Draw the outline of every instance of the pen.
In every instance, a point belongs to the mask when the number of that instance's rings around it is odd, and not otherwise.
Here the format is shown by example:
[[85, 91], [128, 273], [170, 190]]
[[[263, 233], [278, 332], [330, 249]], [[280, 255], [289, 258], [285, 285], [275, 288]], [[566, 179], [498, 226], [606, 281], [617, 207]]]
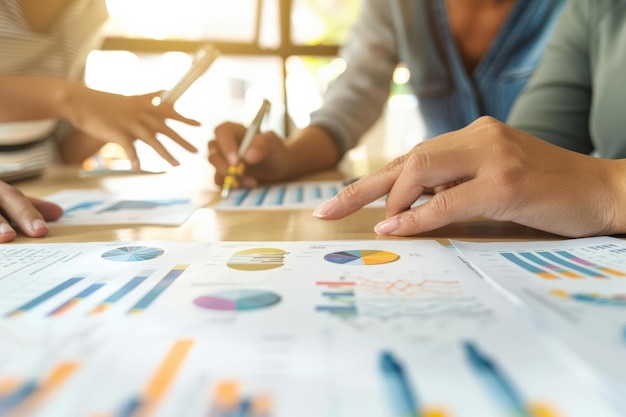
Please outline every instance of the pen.
[[239, 156], [239, 160], [238, 164], [229, 167], [223, 185], [221, 194], [222, 198], [227, 198], [230, 193], [230, 189], [239, 187], [239, 183], [244, 173], [245, 167], [242, 161], [243, 156], [255, 135], [259, 132], [263, 119], [271, 107], [271, 103], [266, 99], [264, 99], [262, 104], [254, 119], [246, 131], [238, 152]]
[[217, 58], [220, 52], [210, 43], [206, 43], [195, 51], [193, 61], [190, 68], [176, 84], [176, 85], [169, 90], [164, 91], [160, 96], [153, 99], [153, 105], [158, 105], [161, 103], [173, 103], [210, 67]]
[[346, 187], [351, 184], [357, 182], [362, 177], [358, 176], [360, 177], [354, 177], [346, 180], [342, 182], [342, 184], [345, 188]]
[[419, 417], [423, 414], [418, 410], [417, 400], [403, 366], [394, 356], [390, 351], [383, 351], [380, 356], [380, 368], [383, 374], [383, 378], [393, 411], [395, 417]]

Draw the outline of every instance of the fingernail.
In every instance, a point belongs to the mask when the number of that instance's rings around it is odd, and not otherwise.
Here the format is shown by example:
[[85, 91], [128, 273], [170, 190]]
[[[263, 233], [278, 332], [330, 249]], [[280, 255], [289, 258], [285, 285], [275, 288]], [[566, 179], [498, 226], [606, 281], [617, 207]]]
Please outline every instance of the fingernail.
[[313, 216], [317, 217], [318, 218], [325, 218], [329, 213], [336, 205], [337, 204], [337, 200], [334, 196], [333, 198], [323, 203], [316, 208], [313, 212]]
[[32, 231], [35, 232], [43, 230], [47, 230], [48, 228], [47, 224], [42, 220], [40, 219], [36, 219], [32, 222], [31, 227]]
[[387, 219], [379, 223], [375, 226], [374, 231], [379, 234], [389, 234], [393, 232], [398, 228], [399, 224], [397, 217], [393, 217], [388, 219]]
[[233, 166], [238, 164], [239, 160], [238, 154], [236, 153], [229, 153], [227, 156], [227, 158], [229, 165]]
[[15, 233], [15, 232], [8, 223], [0, 223], [0, 235], [3, 235], [9, 233]]
[[260, 155], [259, 151], [255, 148], [250, 148], [245, 154], [244, 159], [252, 163], [256, 163], [260, 159]]

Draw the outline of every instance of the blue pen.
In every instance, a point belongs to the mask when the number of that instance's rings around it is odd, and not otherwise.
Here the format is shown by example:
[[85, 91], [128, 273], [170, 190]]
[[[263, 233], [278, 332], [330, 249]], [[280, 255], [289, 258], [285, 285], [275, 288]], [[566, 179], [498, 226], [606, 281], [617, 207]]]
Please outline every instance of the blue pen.
[[383, 376], [383, 378], [390, 401], [393, 412], [396, 417], [420, 417], [421, 413], [418, 409], [417, 400], [403, 366], [394, 356], [390, 351], [382, 351], [380, 357], [380, 366]]
[[474, 370], [481, 379], [494, 398], [506, 411], [508, 415], [519, 417], [532, 417], [532, 415], [527, 409], [521, 397], [517, 392], [513, 385], [504, 374], [492, 360], [484, 355], [479, 350], [472, 342], [466, 341], [464, 347], [466, 353], [467, 359]]

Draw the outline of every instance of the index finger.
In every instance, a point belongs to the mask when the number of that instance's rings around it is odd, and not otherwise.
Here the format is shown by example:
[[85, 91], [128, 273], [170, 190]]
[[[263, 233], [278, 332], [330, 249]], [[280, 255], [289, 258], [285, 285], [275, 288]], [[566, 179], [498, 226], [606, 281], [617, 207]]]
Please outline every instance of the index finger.
[[[29, 198], [25, 196], [22, 192], [15, 188], [3, 183], [0, 189], [0, 207], [8, 219], [12, 220], [27, 235], [33, 237], [40, 237], [45, 236], [48, 232], [48, 227], [41, 212], [35, 207]], [[6, 226], [3, 226], [5, 232]]]
[[245, 133], [246, 129], [244, 126], [230, 122], [226, 122], [221, 124], [215, 128], [214, 133], [215, 133], [215, 137], [214, 141], [217, 146], [217, 148], [224, 156], [230, 165], [237, 165], [239, 158], [238, 154], [239, 148], [239, 143]]
[[378, 199], [387, 194], [395, 182], [403, 167], [406, 156], [401, 156], [377, 171], [361, 178], [359, 180], [348, 185], [336, 195], [333, 199], [329, 200], [316, 208], [312, 214], [317, 217], [330, 220], [342, 218], [358, 210], [369, 203]]

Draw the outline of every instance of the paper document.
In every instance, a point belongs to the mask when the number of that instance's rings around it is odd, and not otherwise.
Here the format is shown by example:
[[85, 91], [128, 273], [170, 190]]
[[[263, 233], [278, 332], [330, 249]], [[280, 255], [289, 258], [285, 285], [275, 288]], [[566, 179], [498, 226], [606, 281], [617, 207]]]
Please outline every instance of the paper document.
[[[344, 186], [341, 181], [322, 181], [320, 182], [297, 182], [263, 186], [251, 189], [244, 188], [231, 190], [229, 196], [216, 204], [215, 208], [219, 210], [282, 209], [292, 209], [297, 208], [312, 209], [335, 196]], [[385, 201], [384, 197], [371, 203], [366, 207], [385, 207]], [[417, 200], [415, 205], [421, 204], [428, 200], [427, 195]]]
[[359, 241], [270, 242], [199, 242], [133, 241], [128, 242], [0, 245], [0, 416], [223, 416], [273, 417], [412, 416], [497, 417], [505, 416], [612, 417], [623, 415], [604, 399], [602, 389], [566, 350], [551, 343], [551, 336], [536, 328], [516, 307], [471, 269], [454, 248], [446, 248], [433, 241], [407, 240], [367, 240]]
[[141, 224], [180, 225], [201, 205], [188, 196], [137, 195], [119, 194], [93, 189], [85, 190], [65, 190], [45, 197], [46, 200], [59, 204], [64, 210], [63, 216], [58, 220], [49, 224], [53, 225], [96, 225], [119, 224]]
[[613, 385], [626, 386], [626, 241], [609, 237], [601, 237], [550, 242], [498, 243], [474, 243], [454, 241], [454, 246], [493, 283], [499, 286], [546, 324], [550, 332], [558, 336], [566, 346], [614, 380]]

